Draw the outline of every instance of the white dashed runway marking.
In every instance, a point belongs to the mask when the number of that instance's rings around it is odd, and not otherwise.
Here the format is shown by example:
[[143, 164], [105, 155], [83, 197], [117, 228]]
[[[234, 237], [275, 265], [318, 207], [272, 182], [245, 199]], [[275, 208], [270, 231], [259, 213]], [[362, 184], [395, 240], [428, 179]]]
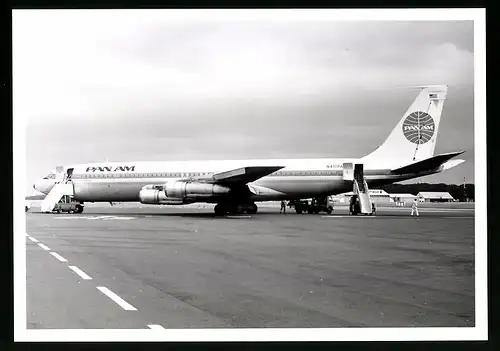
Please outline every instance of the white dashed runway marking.
[[[137, 309], [133, 306], [124, 300], [112, 291], [105, 287], [97, 287], [97, 289], [125, 310], [130, 311], [137, 311]], [[50, 251], [50, 254], [61, 262], [68, 262], [68, 260], [63, 257], [55, 252], [51, 251], [51, 249], [26, 233], [27, 238], [34, 242], [36, 242], [39, 247], [46, 251]], [[80, 277], [85, 280], [91, 280], [91, 277], [76, 266], [67, 266]], [[161, 325], [152, 324], [147, 326], [154, 330], [165, 329]], [[104, 217], [94, 217], [93, 218], [103, 219], [104, 218], [109, 219], [109, 216], [103, 216]], [[132, 219], [136, 217], [125, 217], [125, 219]], [[119, 217], [110, 217], [114, 219]], [[74, 217], [67, 217], [70, 218], [76, 218]]]
[[68, 266], [68, 267], [82, 278], [82, 279], [87, 280], [91, 280], [92, 278], [84, 272], [77, 267], [75, 266]]
[[160, 325], [152, 324], [153, 325], [148, 325], [149, 328], [155, 330], [165, 330], [165, 328], [164, 327]]
[[45, 245], [41, 243], [38, 243], [38, 246], [42, 248], [43, 250], [50, 251], [51, 249]]
[[136, 311], [137, 309], [133, 306], [128, 303], [120, 297], [105, 287], [97, 287], [98, 291], [99, 290], [108, 297], [123, 308], [123, 309], [128, 310], [132, 310]]
[[59, 253], [53, 252], [51, 252], [49, 253], [60, 261], [63, 262], [67, 262], [67, 260], [63, 257], [58, 254]]

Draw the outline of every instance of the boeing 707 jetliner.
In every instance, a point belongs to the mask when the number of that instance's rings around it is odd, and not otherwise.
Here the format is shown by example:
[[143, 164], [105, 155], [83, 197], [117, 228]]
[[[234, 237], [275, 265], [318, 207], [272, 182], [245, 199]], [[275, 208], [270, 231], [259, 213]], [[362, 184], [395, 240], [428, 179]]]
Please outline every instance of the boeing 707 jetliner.
[[442, 172], [459, 164], [465, 160], [451, 159], [465, 151], [434, 155], [434, 151], [444, 102], [448, 89], [446, 85], [423, 86], [414, 101], [384, 142], [374, 151], [361, 158], [281, 159], [193, 161], [171, 162], [113, 162], [80, 164], [60, 167], [33, 185], [35, 189], [49, 196], [55, 185], [63, 183], [70, 186], [75, 200], [81, 203], [77, 212], [83, 212], [83, 202], [140, 202], [146, 204], [181, 205], [198, 202], [215, 203], [216, 214], [233, 213], [257, 213], [255, 202], [264, 201], [290, 200], [328, 196], [353, 191], [353, 183], [357, 179], [368, 186], [373, 187]]

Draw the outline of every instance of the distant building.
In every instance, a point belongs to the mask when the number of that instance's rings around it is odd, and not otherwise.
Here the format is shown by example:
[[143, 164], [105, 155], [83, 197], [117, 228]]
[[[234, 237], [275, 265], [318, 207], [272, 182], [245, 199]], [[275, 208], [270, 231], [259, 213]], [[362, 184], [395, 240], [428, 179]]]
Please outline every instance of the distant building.
[[419, 201], [422, 202], [452, 202], [456, 200], [447, 192], [419, 192], [417, 195]]
[[409, 203], [411, 203], [417, 196], [412, 194], [406, 193], [402, 193], [400, 194], [390, 194], [392, 201], [393, 202], [397, 204], [403, 205]]

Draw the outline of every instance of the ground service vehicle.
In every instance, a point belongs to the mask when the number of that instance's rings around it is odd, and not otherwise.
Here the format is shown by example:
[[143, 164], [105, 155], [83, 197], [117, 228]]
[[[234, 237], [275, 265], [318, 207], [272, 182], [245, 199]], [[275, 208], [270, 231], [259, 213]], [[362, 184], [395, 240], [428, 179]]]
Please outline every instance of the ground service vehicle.
[[311, 202], [307, 200], [299, 200], [291, 201], [289, 205], [291, 207], [295, 207], [296, 213], [301, 214], [302, 212], [306, 212], [310, 214], [322, 212], [325, 212], [330, 215], [333, 211], [333, 207], [327, 197], [318, 199], [313, 198]]
[[55, 206], [53, 210], [53, 212], [62, 213], [60, 212], [75, 213], [79, 213], [83, 212], [83, 207], [81, 203], [77, 201], [75, 201], [73, 197], [69, 195], [64, 195], [61, 199]]

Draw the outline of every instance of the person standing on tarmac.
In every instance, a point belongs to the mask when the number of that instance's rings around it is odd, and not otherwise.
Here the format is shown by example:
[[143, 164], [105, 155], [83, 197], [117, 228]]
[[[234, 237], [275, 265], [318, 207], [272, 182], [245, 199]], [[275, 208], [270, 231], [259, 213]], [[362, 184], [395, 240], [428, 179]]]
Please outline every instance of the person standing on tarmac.
[[285, 201], [282, 200], [281, 203], [280, 213], [282, 213], [283, 210], [283, 213], [286, 213], [286, 206]]
[[418, 202], [417, 198], [415, 198], [412, 203], [412, 207], [411, 216], [413, 216], [414, 212], [416, 212], [416, 216], [419, 216], [418, 207]]

